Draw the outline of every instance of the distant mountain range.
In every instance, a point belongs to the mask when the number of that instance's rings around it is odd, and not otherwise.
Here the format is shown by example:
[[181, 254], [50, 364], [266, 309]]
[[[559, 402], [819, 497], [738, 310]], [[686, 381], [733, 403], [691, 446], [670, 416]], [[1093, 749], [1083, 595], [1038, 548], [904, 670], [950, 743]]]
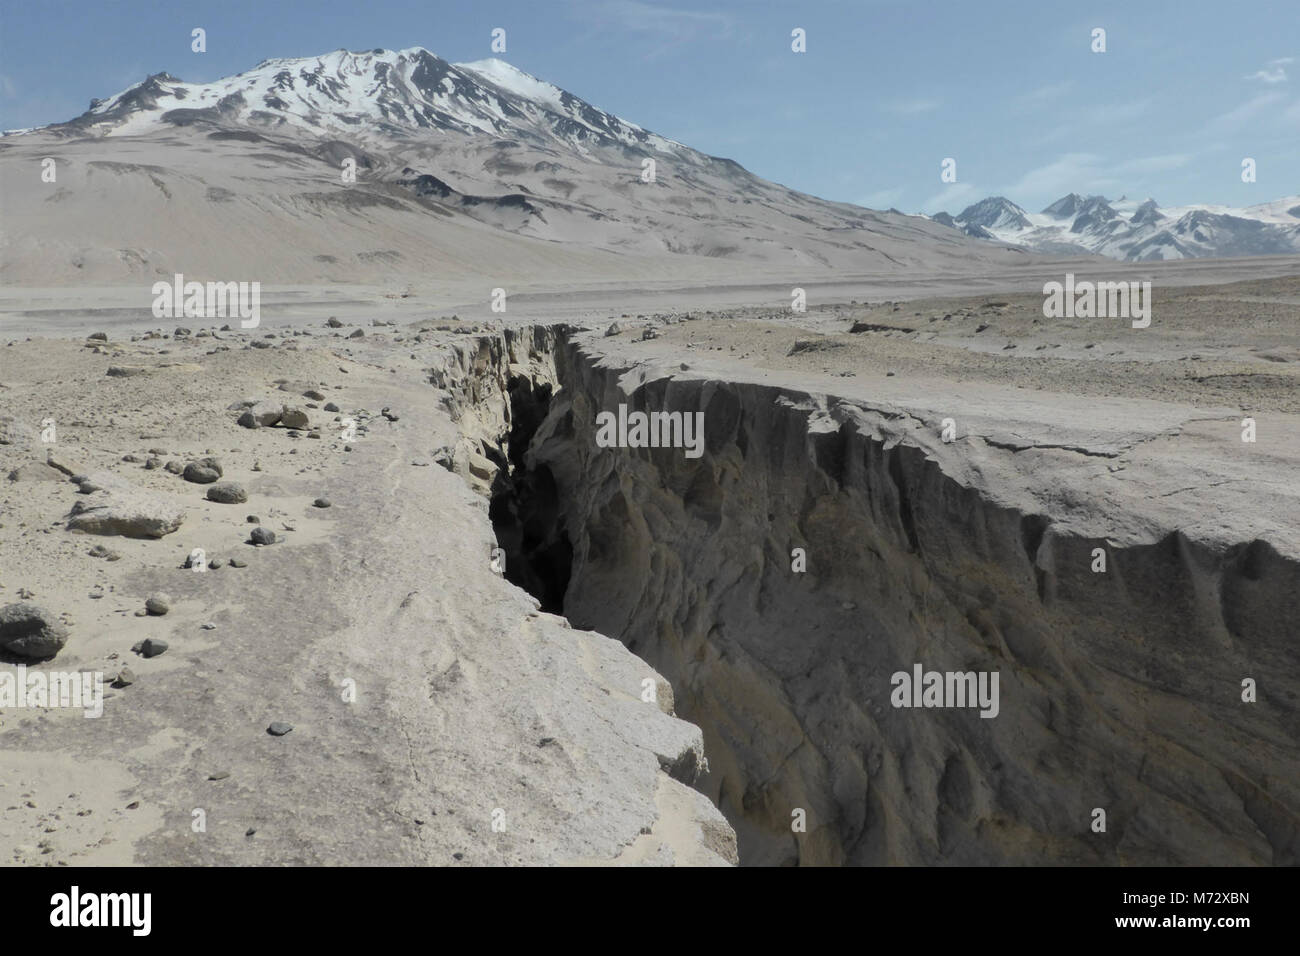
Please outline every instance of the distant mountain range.
[[954, 216], [941, 212], [927, 218], [970, 236], [1012, 244], [1039, 252], [1072, 254], [1091, 253], [1131, 261], [1283, 254], [1300, 253], [1300, 195], [1244, 208], [1202, 205], [1162, 208], [1151, 198], [1140, 202], [1122, 197], [1114, 202], [1101, 196], [1083, 196], [1072, 192], [1034, 215], [1001, 195], [981, 200]]

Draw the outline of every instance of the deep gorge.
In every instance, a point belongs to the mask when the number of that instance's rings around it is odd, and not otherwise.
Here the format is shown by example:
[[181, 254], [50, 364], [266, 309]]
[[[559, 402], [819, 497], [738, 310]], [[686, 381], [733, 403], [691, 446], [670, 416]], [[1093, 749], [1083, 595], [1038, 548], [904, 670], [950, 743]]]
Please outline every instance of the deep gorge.
[[[1051, 514], [1023, 513], [952, 477], [908, 435], [917, 423], [848, 402], [786, 388], [640, 373], [599, 356], [599, 340], [562, 327], [533, 327], [458, 341], [430, 376], [463, 433], [454, 468], [487, 496], [510, 579], [574, 625], [617, 637], [671, 681], [678, 714], [702, 727], [710, 770], [698, 784], [734, 825], [743, 864], [1294, 864], [1297, 860], [1300, 777], [1295, 692], [1277, 679], [1266, 703], [1242, 705], [1241, 677], [1295, 673], [1294, 617], [1288, 611], [1300, 589], [1300, 568], [1260, 540], [1216, 551], [1171, 530], [1140, 546], [1111, 547], [1109, 574], [1089, 571], [1096, 540], [1058, 529]], [[920, 662], [928, 668], [1000, 672], [1002, 709], [993, 721], [963, 709], [899, 710], [890, 705], [890, 675]], [[623, 403], [638, 410], [704, 411], [705, 453], [695, 460], [671, 448], [599, 448], [593, 439], [596, 413]], [[1107, 831], [1091, 830], [1093, 808], [1106, 809]], [[792, 550], [806, 553], [806, 571], [792, 570]], [[807, 832], [792, 832], [795, 811], [803, 811]]]

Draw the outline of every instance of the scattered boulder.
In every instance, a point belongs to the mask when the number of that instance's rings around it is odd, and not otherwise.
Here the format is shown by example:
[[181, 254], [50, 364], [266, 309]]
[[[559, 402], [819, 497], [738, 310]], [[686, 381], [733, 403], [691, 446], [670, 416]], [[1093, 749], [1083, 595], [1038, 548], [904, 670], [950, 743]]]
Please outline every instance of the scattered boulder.
[[162, 458], [157, 457], [150, 457], [145, 461], [144, 468], [146, 470], [156, 470], [163, 466]]
[[357, 328], [347, 337], [350, 339], [354, 339], [364, 337], [365, 334], [362, 328]]
[[282, 409], [280, 420], [280, 426], [292, 429], [306, 429], [310, 427], [310, 420], [306, 410], [293, 406], [284, 405]]
[[107, 376], [114, 377], [132, 377], [147, 374], [149, 368], [142, 366], [110, 366], [106, 372]]
[[162, 592], [156, 592], [149, 597], [145, 603], [145, 608], [148, 614], [155, 616], [162, 616], [167, 614], [171, 607], [171, 600], [170, 596]]
[[273, 736], [284, 736], [293, 730], [293, 725], [286, 722], [276, 721], [270, 724], [267, 729], [267, 733]]
[[230, 566], [233, 568], [247, 568], [247, 563], [242, 559], [232, 557], [229, 561]]
[[88, 340], [107, 342], [108, 338], [107, 333], [103, 332], [95, 332], [87, 336]]
[[56, 469], [45, 463], [37, 462], [30, 462], [11, 470], [8, 475], [8, 480], [14, 482], [25, 481], [58, 482], [64, 481], [66, 476]]
[[169, 460], [164, 466], [164, 470], [172, 474], [183, 475], [185, 465], [178, 460]]
[[327, 327], [336, 329], [343, 327], [343, 323], [332, 315], [326, 322]]
[[148, 638], [132, 646], [132, 651], [146, 658], [151, 658], [162, 655], [169, 648], [169, 644], [165, 640], [154, 638]]
[[208, 500], [219, 503], [232, 504], [238, 504], [247, 502], [249, 496], [243, 486], [235, 482], [219, 482], [210, 486], [207, 491], [206, 496]]
[[184, 479], [193, 483], [210, 484], [217, 481], [223, 474], [223, 469], [218, 460], [212, 457], [206, 457], [189, 462], [185, 467], [183, 473]]
[[117, 535], [134, 538], [159, 538], [176, 531], [184, 520], [185, 512], [158, 496], [127, 486], [117, 486], [87, 501], [78, 501], [72, 508], [67, 526], [68, 530], [105, 535]]
[[270, 545], [276, 543], [277, 537], [274, 532], [260, 525], [254, 528], [250, 535], [250, 542], [255, 545], [261, 546]]
[[318, 497], [313, 501], [313, 506], [317, 508], [324, 509], [331, 507], [331, 502], [328, 498]]
[[621, 334], [622, 330], [621, 326], [617, 322], [613, 322], [610, 326], [608, 326], [604, 334], [605, 337], [612, 337]]
[[320, 402], [325, 400], [326, 396], [318, 390], [313, 389], [309, 389], [302, 393], [304, 397], [314, 401]]
[[46, 658], [54, 656], [67, 642], [69, 631], [54, 615], [39, 606], [24, 602], [5, 605], [0, 610], [0, 648], [23, 657]]
[[336, 403], [328, 402], [323, 406], [323, 410], [327, 412], [336, 413], [340, 412], [340, 407]]
[[136, 678], [135, 674], [129, 668], [124, 666], [119, 670], [117, 675], [110, 685], [117, 688], [129, 686], [135, 682]]

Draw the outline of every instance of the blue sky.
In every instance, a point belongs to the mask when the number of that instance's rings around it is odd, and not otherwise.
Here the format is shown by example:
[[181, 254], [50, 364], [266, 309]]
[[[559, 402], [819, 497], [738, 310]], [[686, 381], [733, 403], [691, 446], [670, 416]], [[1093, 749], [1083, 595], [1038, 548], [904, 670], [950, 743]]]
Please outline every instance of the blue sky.
[[[70, 118], [86, 110], [90, 97], [110, 95], [158, 71], [201, 82], [236, 73], [272, 56], [307, 56], [332, 50], [422, 46], [454, 62], [488, 57], [493, 27], [508, 31], [504, 59], [633, 122], [712, 154], [732, 158], [761, 176], [815, 195], [908, 212], [956, 211], [973, 200], [1002, 193], [1034, 212], [1069, 191], [1157, 199], [1163, 206], [1199, 202], [1245, 205], [1300, 193], [1300, 0], [1148, 0], [1114, 3], [1071, 0], [715, 0], [531, 0], [296, 2], [289, 0], [220, 0], [216, 2], [0, 0], [0, 128], [26, 127]], [[941, 183], [939, 166], [946, 156], [957, 160], [957, 183]], [[797, 26], [807, 31], [807, 53], [792, 53], [790, 33]], [[190, 30], [207, 30], [207, 53], [190, 52]], [[1243, 156], [1258, 162], [1258, 182], [1241, 183]], [[1106, 29], [1107, 52], [1090, 51], [1095, 26]]]

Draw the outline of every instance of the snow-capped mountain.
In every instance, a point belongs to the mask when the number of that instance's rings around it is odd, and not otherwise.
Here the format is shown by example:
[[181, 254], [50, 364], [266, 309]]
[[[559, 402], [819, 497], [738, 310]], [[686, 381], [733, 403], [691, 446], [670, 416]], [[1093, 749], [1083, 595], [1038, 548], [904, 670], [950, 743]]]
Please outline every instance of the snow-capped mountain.
[[[620, 118], [498, 59], [452, 63], [420, 47], [265, 60], [246, 72], [209, 83], [187, 82], [162, 72], [101, 101], [73, 120], [0, 137], [0, 175], [12, 171], [13, 183], [0, 182], [13, 232], [29, 234], [0, 265], [0, 275], [58, 274], [67, 267], [106, 278], [164, 274], [190, 260], [245, 274], [275, 266], [286, 281], [370, 281], [385, 273], [449, 274], [449, 269], [506, 271], [491, 258], [498, 252], [514, 275], [526, 259], [547, 275], [566, 254], [596, 275], [619, 269], [670, 279], [692, 256], [701, 275], [782, 269], [798, 276], [821, 271], [895, 272], [914, 267], [981, 270], [991, 263], [1023, 264], [1023, 251], [980, 243], [922, 218], [823, 200], [765, 180], [730, 159], [711, 156]], [[53, 154], [60, 165], [55, 204], [20, 186], [27, 162]], [[186, 221], [222, 231], [219, 236], [181, 227]], [[340, 179], [349, 161], [356, 170], [354, 180]]]
[[1068, 253], [1088, 252], [1130, 261], [1300, 253], [1300, 195], [1245, 208], [1199, 205], [1162, 209], [1152, 198], [1139, 202], [1122, 198], [1113, 202], [1100, 196], [1085, 197], [1073, 192], [1046, 207], [1041, 213], [1031, 214], [1004, 197], [992, 197], [973, 204], [955, 216], [940, 212], [928, 218], [974, 237], [1008, 243], [1041, 252]]
[[108, 99], [93, 101], [87, 113], [65, 125], [71, 132], [128, 136], [166, 125], [188, 125], [200, 120], [233, 123], [270, 130], [292, 128], [312, 134], [331, 133], [373, 139], [404, 136], [438, 130], [495, 136], [522, 135], [584, 151], [591, 145], [640, 147], [669, 153], [682, 146], [597, 109], [565, 91], [496, 59], [454, 65], [419, 47], [398, 51], [380, 49], [359, 53], [342, 50], [311, 58], [265, 60], [249, 71], [211, 83], [188, 83], [162, 72]]

